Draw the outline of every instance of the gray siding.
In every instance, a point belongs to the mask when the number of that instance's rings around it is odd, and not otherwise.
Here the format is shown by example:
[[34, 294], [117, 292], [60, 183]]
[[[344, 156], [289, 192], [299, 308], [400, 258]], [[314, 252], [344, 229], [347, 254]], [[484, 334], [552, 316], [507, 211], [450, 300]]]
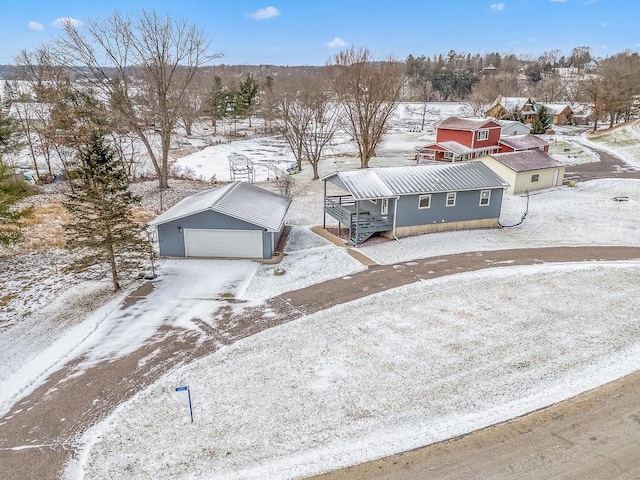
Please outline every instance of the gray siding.
[[446, 207], [446, 193], [431, 193], [431, 208], [421, 209], [417, 208], [419, 195], [407, 195], [399, 198], [396, 221], [396, 227], [403, 227], [436, 223], [443, 223], [474, 220], [499, 218], [501, 207], [503, 192], [502, 188], [497, 189], [493, 188], [491, 192], [490, 202], [489, 206], [479, 206], [480, 200], [480, 190], [457, 192], [456, 202], [455, 206]]
[[[178, 227], [187, 228], [212, 229], [253, 230], [264, 230], [263, 228], [213, 211], [207, 211], [162, 224], [157, 226], [159, 243], [159, 252], [161, 256], [183, 257], [185, 256], [183, 232], [178, 231]], [[263, 248], [264, 258], [271, 258], [273, 249], [271, 242], [271, 234], [264, 231], [263, 240]]]

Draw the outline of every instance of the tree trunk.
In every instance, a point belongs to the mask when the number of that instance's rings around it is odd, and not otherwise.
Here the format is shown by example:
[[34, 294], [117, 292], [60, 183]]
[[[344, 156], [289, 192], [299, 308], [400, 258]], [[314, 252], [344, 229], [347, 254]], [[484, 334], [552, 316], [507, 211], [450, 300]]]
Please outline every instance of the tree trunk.
[[113, 249], [113, 245], [110, 241], [110, 235], [108, 234], [107, 238], [109, 239], [109, 243], [107, 245], [107, 253], [109, 260], [113, 285], [114, 289], [114, 292], [117, 292], [121, 288], [119, 282], [116, 262], [115, 259], [115, 253]]

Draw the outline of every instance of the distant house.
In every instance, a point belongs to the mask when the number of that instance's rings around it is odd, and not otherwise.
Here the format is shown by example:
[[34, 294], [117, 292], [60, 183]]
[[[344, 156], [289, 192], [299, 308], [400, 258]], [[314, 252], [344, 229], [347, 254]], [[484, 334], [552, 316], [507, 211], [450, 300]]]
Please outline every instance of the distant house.
[[247, 183], [237, 181], [227, 185], [208, 190], [186, 198], [157, 217], [149, 225], [156, 228], [161, 256], [178, 257], [205, 257], [271, 259], [284, 227], [284, 218], [292, 200]]
[[534, 103], [529, 97], [508, 97], [500, 95], [496, 99], [485, 113], [489, 117], [498, 118], [496, 119], [502, 118], [516, 111], [520, 112], [526, 123], [531, 123], [536, 113]]
[[436, 143], [416, 148], [416, 161], [440, 161], [453, 162], [469, 160], [491, 153], [499, 151], [498, 141], [500, 137], [501, 127], [499, 123], [494, 120], [488, 119], [467, 118], [449, 117], [438, 124], [436, 131]]
[[523, 135], [517, 135], [502, 137], [499, 141], [499, 145], [501, 146], [500, 153], [507, 153], [516, 151], [533, 150], [538, 149], [548, 153], [550, 143], [539, 136], [528, 133]]
[[515, 135], [523, 135], [531, 132], [531, 126], [518, 121], [510, 120], [498, 120], [498, 122], [501, 126], [501, 138], [503, 137]]
[[[481, 162], [465, 162], [452, 164], [436, 164], [401, 167], [374, 168], [332, 173], [324, 178], [324, 222], [326, 227], [327, 214], [349, 230], [349, 244], [358, 245], [377, 232], [390, 238], [422, 233], [448, 230], [497, 227], [500, 214], [504, 190], [509, 184]], [[327, 184], [331, 184], [341, 194], [327, 195]]]
[[536, 111], [540, 106], [544, 106], [548, 115], [551, 120], [553, 125], [561, 126], [571, 124], [572, 120], [573, 112], [569, 104], [565, 103], [536, 103]]
[[562, 185], [565, 171], [565, 164], [551, 157], [540, 149], [488, 155], [478, 160], [483, 163], [498, 175], [510, 184], [506, 191], [512, 194], [518, 194]]

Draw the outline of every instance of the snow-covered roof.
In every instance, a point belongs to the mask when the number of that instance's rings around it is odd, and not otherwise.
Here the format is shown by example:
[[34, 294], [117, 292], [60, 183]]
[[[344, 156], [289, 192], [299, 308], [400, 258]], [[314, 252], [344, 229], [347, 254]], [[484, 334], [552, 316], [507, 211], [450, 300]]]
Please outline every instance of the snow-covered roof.
[[515, 126], [522, 127], [530, 131], [531, 130], [531, 126], [516, 120], [497, 120], [497, 121], [501, 126], [503, 131], [505, 131], [514, 127]]
[[566, 103], [537, 103], [537, 106], [544, 106], [548, 114], [553, 115], [558, 115], [562, 113], [567, 107], [570, 111], [571, 109], [570, 105]]
[[497, 143], [505, 145], [515, 150], [523, 150], [548, 146], [549, 142], [538, 136], [530, 134], [525, 134], [521, 135], [515, 135], [503, 137]]
[[416, 194], [472, 190], [507, 187], [508, 183], [481, 162], [461, 162], [457, 163], [434, 164], [414, 166], [373, 168], [339, 172], [335, 172], [321, 179], [325, 181], [337, 176], [353, 197], [358, 200], [391, 197]]
[[422, 152], [432, 150], [437, 150], [448, 151], [460, 155], [471, 154], [475, 152], [482, 152], [487, 151], [488, 148], [492, 148], [496, 149], [496, 146], [485, 147], [473, 149], [465, 145], [455, 141], [443, 141], [416, 148], [416, 152]]
[[522, 108], [526, 104], [532, 101], [527, 97], [513, 97], [499, 96], [493, 103], [489, 108], [489, 111], [498, 105], [501, 105], [505, 110], [511, 111]]
[[535, 150], [528, 150], [513, 152], [498, 154], [491, 154], [490, 157], [516, 172], [521, 172], [541, 169], [546, 168], [555, 168], [565, 166], [564, 163], [551, 157], [544, 151], [537, 149]]
[[156, 219], [149, 223], [150, 226], [155, 226], [198, 213], [210, 210], [256, 225], [271, 231], [279, 231], [281, 227], [290, 204], [291, 200], [285, 197], [244, 182], [237, 181], [227, 185], [208, 190], [186, 198], [160, 215]]
[[466, 130], [475, 131], [483, 128], [487, 128], [487, 124], [492, 123], [497, 125], [495, 121], [491, 119], [481, 118], [468, 118], [450, 117], [437, 124], [437, 128], [461, 130]]

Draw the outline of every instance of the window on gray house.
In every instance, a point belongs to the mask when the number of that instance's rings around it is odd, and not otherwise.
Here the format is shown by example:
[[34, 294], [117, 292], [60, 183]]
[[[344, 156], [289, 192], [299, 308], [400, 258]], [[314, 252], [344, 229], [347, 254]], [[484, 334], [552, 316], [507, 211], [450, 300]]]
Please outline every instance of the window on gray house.
[[418, 208], [421, 209], [425, 209], [430, 208], [431, 197], [430, 193], [429, 195], [420, 195], [419, 198], [419, 204]]
[[490, 203], [491, 190], [482, 190], [480, 193], [480, 201], [479, 205], [482, 206], [488, 206]]
[[448, 207], [455, 206], [456, 200], [456, 192], [448, 192], [446, 198], [446, 206]]

